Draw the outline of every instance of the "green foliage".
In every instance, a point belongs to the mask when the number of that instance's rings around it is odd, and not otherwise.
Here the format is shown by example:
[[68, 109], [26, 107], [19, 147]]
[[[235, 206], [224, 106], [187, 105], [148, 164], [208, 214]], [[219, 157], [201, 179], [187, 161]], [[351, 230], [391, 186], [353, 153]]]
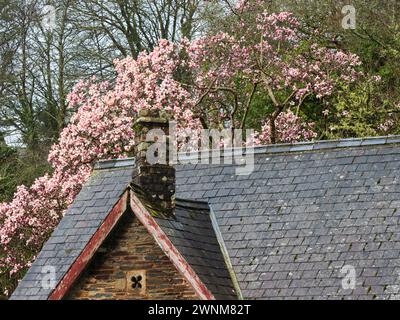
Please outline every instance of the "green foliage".
[[247, 128], [252, 128], [256, 130], [260, 130], [262, 125], [266, 120], [268, 115], [272, 113], [274, 109], [274, 107], [271, 102], [269, 98], [265, 92], [258, 92], [255, 96], [251, 105], [245, 126]]
[[4, 144], [0, 144], [0, 202], [9, 200], [12, 196], [16, 186], [14, 185], [16, 170], [14, 169], [17, 157], [17, 153], [15, 149], [11, 148]]
[[45, 158], [29, 153], [25, 153], [25, 150], [19, 150], [0, 143], [0, 203], [11, 200], [18, 185], [31, 185], [36, 178], [43, 175], [47, 172], [51, 172], [51, 168]]
[[329, 116], [324, 117], [323, 123], [326, 123], [325, 130], [325, 137], [330, 139], [333, 138], [345, 138], [358, 137], [377, 136], [391, 134], [397, 134], [400, 132], [399, 115], [399, 111], [397, 106], [389, 100], [382, 98], [382, 87], [385, 83], [376, 83], [369, 81], [360, 84], [354, 88], [343, 85], [343, 89], [336, 99], [333, 106], [330, 110]]

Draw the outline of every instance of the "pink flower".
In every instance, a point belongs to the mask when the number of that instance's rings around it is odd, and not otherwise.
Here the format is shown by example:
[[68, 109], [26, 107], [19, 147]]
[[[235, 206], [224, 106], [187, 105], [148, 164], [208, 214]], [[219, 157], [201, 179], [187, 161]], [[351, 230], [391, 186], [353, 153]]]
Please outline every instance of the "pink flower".
[[345, 117], [346, 117], [350, 115], [351, 114], [347, 111], [344, 111], [340, 114]]
[[[277, 141], [285, 143], [290, 143], [302, 141], [307, 141], [315, 139], [317, 136], [317, 134], [314, 130], [314, 126], [315, 124], [311, 122], [309, 123], [302, 121], [302, 119], [294, 114], [291, 110], [286, 111], [288, 112], [284, 112], [279, 115], [275, 122], [277, 133]], [[259, 142], [265, 144], [270, 144], [271, 142], [270, 120], [267, 120], [263, 126], [261, 132], [256, 137]]]

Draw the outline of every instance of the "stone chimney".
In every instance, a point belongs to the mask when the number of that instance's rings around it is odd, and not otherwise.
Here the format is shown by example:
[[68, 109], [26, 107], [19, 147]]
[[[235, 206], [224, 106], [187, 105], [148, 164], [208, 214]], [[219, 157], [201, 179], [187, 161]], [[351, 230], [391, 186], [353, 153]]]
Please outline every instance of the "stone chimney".
[[169, 165], [168, 151], [167, 150], [167, 163], [163, 163], [149, 164], [147, 157], [147, 152], [150, 146], [157, 141], [152, 140], [148, 141], [147, 134], [151, 129], [161, 129], [165, 134], [168, 150], [169, 134], [169, 121], [167, 115], [158, 110], [140, 110], [138, 118], [135, 124], [135, 147], [137, 172], [133, 175], [133, 182], [140, 187], [145, 194], [147, 198], [151, 200], [153, 205], [161, 208], [166, 213], [172, 214], [175, 207], [175, 168]]

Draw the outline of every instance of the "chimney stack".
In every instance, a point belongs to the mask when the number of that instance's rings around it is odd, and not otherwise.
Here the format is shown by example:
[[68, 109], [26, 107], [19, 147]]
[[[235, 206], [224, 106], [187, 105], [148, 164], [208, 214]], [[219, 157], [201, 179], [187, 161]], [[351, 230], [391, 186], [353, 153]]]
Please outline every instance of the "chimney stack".
[[[136, 166], [137, 170], [134, 174], [133, 178], [133, 182], [140, 187], [145, 194], [147, 198], [151, 200], [153, 205], [161, 208], [166, 214], [172, 214], [175, 207], [175, 168], [169, 165], [168, 153], [169, 131], [169, 121], [167, 115], [158, 110], [140, 110], [138, 116], [138, 118], [135, 124], [135, 136]], [[153, 140], [147, 141], [147, 133], [153, 129], [161, 129], [164, 133], [166, 137], [167, 163], [163, 163], [149, 164], [146, 154], [149, 148], [155, 141]]]

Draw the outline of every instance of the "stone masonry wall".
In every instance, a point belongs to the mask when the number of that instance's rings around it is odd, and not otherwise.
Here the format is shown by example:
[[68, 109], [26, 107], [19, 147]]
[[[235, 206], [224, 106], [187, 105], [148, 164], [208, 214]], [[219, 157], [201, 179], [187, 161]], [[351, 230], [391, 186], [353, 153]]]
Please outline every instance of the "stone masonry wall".
[[158, 300], [167, 299], [198, 299], [197, 295], [189, 284], [179, 273], [162, 251], [145, 228], [132, 213], [128, 212], [122, 217], [120, 222], [112, 233], [99, 249], [87, 269], [68, 294], [66, 299], [152, 299]]

